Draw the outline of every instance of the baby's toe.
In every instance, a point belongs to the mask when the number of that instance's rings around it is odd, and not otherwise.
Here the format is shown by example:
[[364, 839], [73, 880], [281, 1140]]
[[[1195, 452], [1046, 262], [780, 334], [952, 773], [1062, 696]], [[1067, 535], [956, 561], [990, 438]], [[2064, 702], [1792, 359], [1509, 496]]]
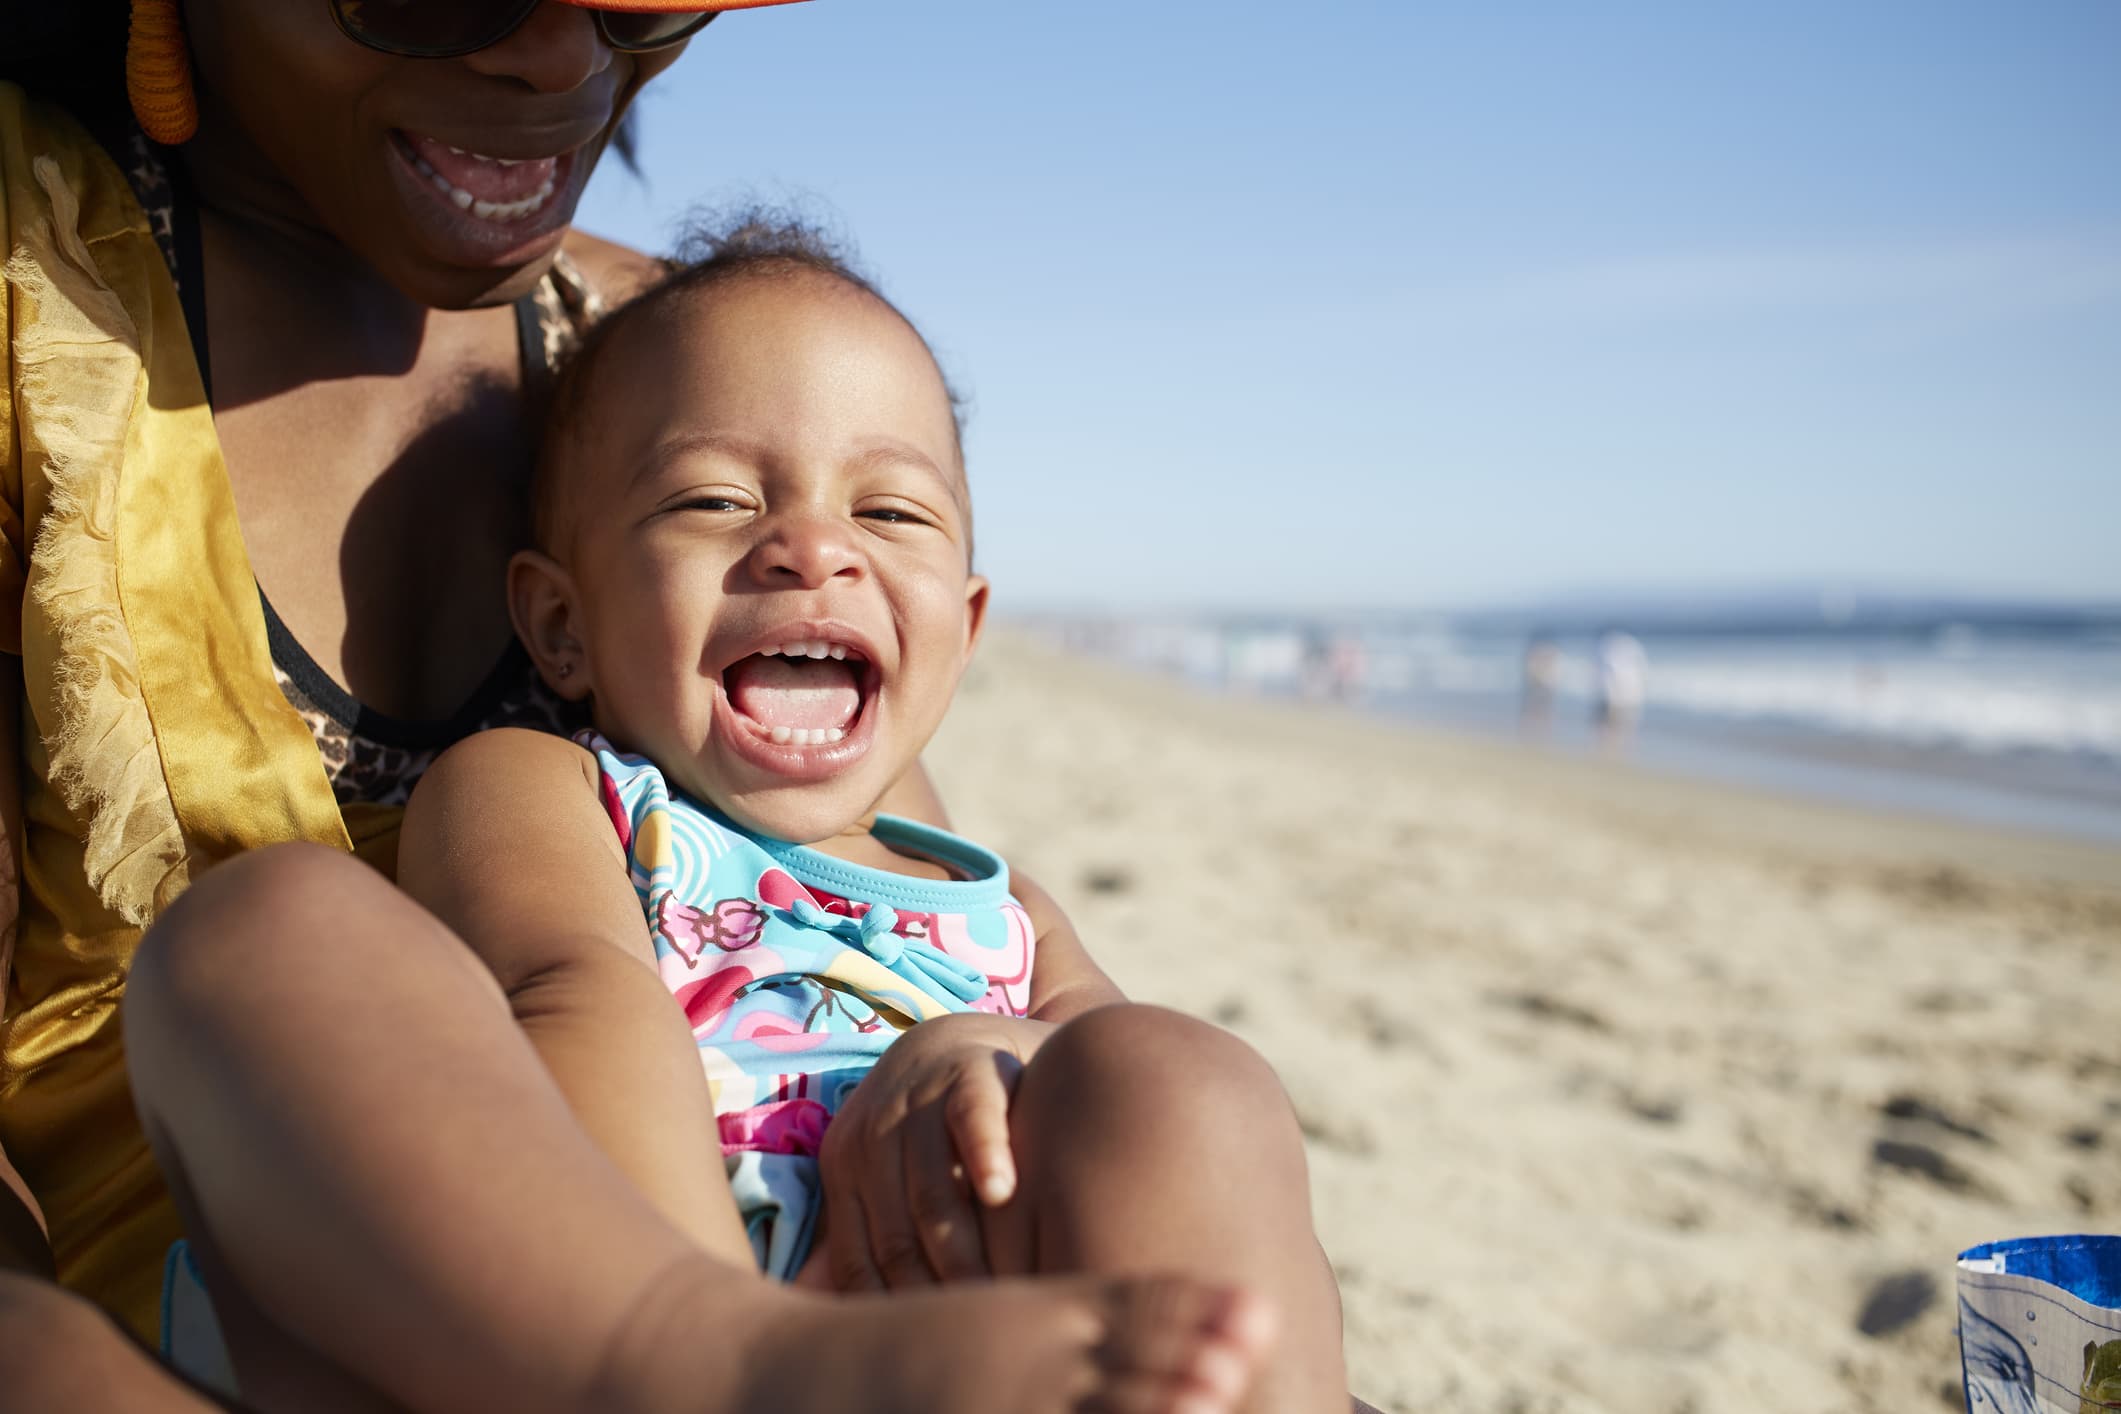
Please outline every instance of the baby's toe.
[[1112, 1375], [1114, 1389], [1125, 1388], [1128, 1402], [1112, 1407], [1168, 1414], [1205, 1414], [1235, 1408], [1251, 1385], [1272, 1336], [1271, 1318], [1260, 1300], [1239, 1289], [1178, 1278], [1152, 1278], [1121, 1285], [1110, 1291], [1106, 1305], [1106, 1336], [1098, 1351], [1098, 1359]]

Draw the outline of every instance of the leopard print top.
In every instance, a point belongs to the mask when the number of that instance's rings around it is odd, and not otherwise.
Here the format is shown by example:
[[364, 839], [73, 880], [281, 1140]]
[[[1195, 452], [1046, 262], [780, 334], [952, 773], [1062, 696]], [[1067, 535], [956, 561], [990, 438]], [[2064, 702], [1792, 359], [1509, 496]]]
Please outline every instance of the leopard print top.
[[[422, 774], [445, 748], [472, 733], [506, 725], [569, 734], [584, 725], [579, 709], [550, 692], [519, 645], [512, 642], [464, 706], [445, 721], [416, 721], [390, 717], [366, 707], [322, 670], [294, 637], [261, 592], [276, 680], [287, 700], [309, 727], [339, 804], [403, 805]], [[585, 329], [603, 313], [603, 303], [563, 254], [534, 292], [518, 304], [516, 312], [526, 394], [536, 398]], [[196, 342], [204, 326], [202, 293], [197, 278], [196, 217], [181, 199], [163, 151], [134, 128], [123, 167], [168, 262]], [[198, 350], [202, 375], [208, 374], [204, 348]]]

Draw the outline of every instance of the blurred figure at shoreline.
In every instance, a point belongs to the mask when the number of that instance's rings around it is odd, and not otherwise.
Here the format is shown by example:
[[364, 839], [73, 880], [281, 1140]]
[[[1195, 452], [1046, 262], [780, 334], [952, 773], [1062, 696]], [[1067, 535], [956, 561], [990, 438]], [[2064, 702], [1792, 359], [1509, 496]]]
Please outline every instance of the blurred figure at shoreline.
[[1305, 635], [1300, 688], [1306, 697], [1341, 702], [1352, 701], [1363, 697], [1367, 681], [1367, 655], [1362, 639], [1354, 632], [1341, 630], [1328, 633], [1314, 629]]
[[1625, 754], [1632, 742], [1646, 696], [1647, 658], [1644, 648], [1632, 634], [1611, 629], [1600, 636], [1596, 650], [1594, 712], [1602, 752], [1614, 758]]
[[1522, 660], [1522, 687], [1519, 725], [1521, 734], [1529, 738], [1544, 739], [1551, 733], [1555, 699], [1558, 690], [1562, 664], [1559, 648], [1546, 633], [1534, 633], [1527, 641]]

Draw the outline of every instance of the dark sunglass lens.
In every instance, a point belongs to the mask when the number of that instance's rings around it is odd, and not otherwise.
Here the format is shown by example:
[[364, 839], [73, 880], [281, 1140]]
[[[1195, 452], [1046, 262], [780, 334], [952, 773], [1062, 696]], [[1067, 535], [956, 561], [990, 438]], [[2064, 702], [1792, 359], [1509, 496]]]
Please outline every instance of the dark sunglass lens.
[[536, 0], [334, 0], [334, 9], [343, 30], [358, 41], [383, 51], [412, 56], [442, 56], [468, 53], [491, 44], [515, 27], [533, 6]]
[[598, 13], [607, 42], [614, 48], [629, 51], [650, 50], [673, 44], [695, 32], [713, 18], [716, 12], [637, 12], [599, 9]]

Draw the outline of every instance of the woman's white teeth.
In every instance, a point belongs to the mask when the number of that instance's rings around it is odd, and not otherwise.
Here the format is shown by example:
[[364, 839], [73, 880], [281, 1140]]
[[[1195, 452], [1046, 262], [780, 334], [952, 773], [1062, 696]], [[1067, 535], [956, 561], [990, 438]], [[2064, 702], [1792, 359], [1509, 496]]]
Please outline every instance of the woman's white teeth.
[[845, 660], [849, 655], [849, 649], [843, 644], [831, 644], [820, 641], [804, 641], [789, 643], [761, 650], [761, 656], [806, 657], [812, 659], [821, 659], [829, 657], [836, 660]]
[[777, 744], [803, 746], [835, 744], [845, 739], [845, 731], [841, 728], [792, 728], [785, 726], [777, 726], [771, 729], [771, 738]]
[[[470, 192], [456, 186], [415, 153], [412, 160], [417, 170], [436, 187], [439, 192], [461, 210], [467, 210], [478, 219], [503, 222], [521, 219], [539, 210], [551, 197], [556, 187], [550, 176], [530, 195], [514, 202], [492, 202], [477, 198]], [[508, 167], [517, 163], [501, 159], [481, 158]], [[450, 148], [452, 152], [463, 153], [462, 149]], [[480, 154], [462, 154], [477, 157]]]
[[505, 159], [471, 151], [452, 145], [444, 144], [450, 152], [458, 156], [464, 156], [506, 167], [512, 167], [527, 159]]

